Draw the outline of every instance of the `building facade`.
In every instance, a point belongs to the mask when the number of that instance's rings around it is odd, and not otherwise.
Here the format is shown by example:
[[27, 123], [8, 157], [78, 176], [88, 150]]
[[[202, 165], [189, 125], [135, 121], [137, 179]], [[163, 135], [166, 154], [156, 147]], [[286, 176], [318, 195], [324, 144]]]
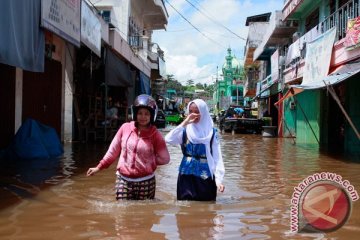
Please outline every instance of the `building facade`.
[[[263, 42], [264, 47], [258, 47], [255, 52], [263, 52], [272, 46], [267, 43], [272, 39], [277, 39], [277, 43], [273, 45], [274, 51], [278, 51], [277, 63], [280, 70], [278, 88], [281, 94], [277, 98], [275, 105], [279, 112], [278, 128], [280, 134], [286, 137], [295, 137], [297, 144], [315, 146], [327, 151], [348, 156], [353, 159], [360, 159], [360, 141], [359, 128], [360, 124], [359, 113], [360, 109], [354, 103], [359, 102], [359, 63], [360, 51], [358, 47], [355, 30], [359, 19], [359, 6], [357, 1], [294, 1], [290, 0], [285, 2], [281, 12], [280, 24], [291, 27], [296, 27], [295, 31], [289, 31], [286, 36], [277, 38], [279, 27], [270, 30], [268, 38], [264, 37]], [[271, 66], [270, 75], [274, 74], [275, 67]], [[253, 58], [258, 60], [255, 53]], [[262, 94], [261, 90], [256, 94]], [[272, 59], [270, 65], [274, 64]]]
[[217, 78], [216, 84], [215, 99], [216, 105], [218, 110], [227, 109], [231, 105], [239, 105], [244, 106], [243, 88], [245, 80], [245, 76], [243, 67], [240, 63], [238, 59], [231, 53], [231, 49], [229, 47], [225, 58], [225, 62], [222, 67], [221, 72], [222, 70], [221, 78]]
[[[152, 79], [161, 79], [163, 73], [158, 65], [163, 65], [160, 46], [154, 49], [151, 37], [153, 30], [165, 30], [168, 17], [164, 2], [160, 0], [142, 1], [101, 1], [96, 5], [84, 0], [53, 1], [35, 0], [24, 1], [24, 4], [16, 4], [17, 1], [6, 0], [2, 2], [1, 22], [14, 21], [8, 24], [13, 27], [0, 27], [1, 36], [0, 57], [0, 70], [2, 77], [0, 81], [0, 111], [5, 112], [0, 129], [1, 138], [0, 147], [4, 148], [10, 143], [17, 130], [26, 119], [31, 118], [54, 128], [63, 142], [84, 138], [92, 131], [94, 137], [97, 131], [102, 132], [102, 139], [106, 139], [106, 127], [94, 123], [94, 118], [103, 119], [112, 93], [121, 100], [121, 116], [127, 117], [128, 105], [137, 93], [151, 93]], [[19, 12], [23, 13], [19, 18]]]

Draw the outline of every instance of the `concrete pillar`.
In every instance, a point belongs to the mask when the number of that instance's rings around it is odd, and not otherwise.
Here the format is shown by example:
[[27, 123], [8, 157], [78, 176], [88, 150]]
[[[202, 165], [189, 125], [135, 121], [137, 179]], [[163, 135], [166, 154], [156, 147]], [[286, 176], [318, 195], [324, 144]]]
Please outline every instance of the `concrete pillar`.
[[20, 68], [16, 68], [16, 73], [15, 82], [16, 80], [15, 87], [15, 126], [14, 133], [16, 133], [20, 127], [22, 123], [22, 112], [23, 86], [23, 70]]
[[73, 46], [66, 45], [64, 48], [63, 74], [64, 78], [63, 83], [64, 83], [63, 88], [64, 89], [63, 96], [63, 126], [62, 137], [61, 137], [64, 142], [69, 142], [73, 140], [73, 95], [74, 91], [73, 76], [73, 72], [75, 61], [75, 55]]

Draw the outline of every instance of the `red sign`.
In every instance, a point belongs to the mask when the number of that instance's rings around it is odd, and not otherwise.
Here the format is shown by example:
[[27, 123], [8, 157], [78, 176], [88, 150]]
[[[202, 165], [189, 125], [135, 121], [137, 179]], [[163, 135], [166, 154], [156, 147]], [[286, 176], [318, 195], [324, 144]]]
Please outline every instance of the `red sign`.
[[296, 8], [305, 0], [288, 0], [285, 5], [285, 8], [284, 6], [282, 13], [283, 11], [283, 19], [282, 19], [283, 21], [287, 19], [286, 18], [296, 10]]
[[358, 18], [350, 19], [348, 20], [347, 27], [346, 37], [345, 38], [344, 45], [348, 50], [353, 49], [359, 46], [360, 44], [360, 17], [356, 17]]
[[316, 230], [324, 232], [334, 231], [344, 225], [347, 220], [349, 216], [351, 211], [351, 207], [349, 198], [345, 191], [340, 187], [330, 183], [321, 183], [317, 184], [314, 184], [305, 195], [301, 207], [304, 219], [307, 223], [309, 228], [310, 226]]

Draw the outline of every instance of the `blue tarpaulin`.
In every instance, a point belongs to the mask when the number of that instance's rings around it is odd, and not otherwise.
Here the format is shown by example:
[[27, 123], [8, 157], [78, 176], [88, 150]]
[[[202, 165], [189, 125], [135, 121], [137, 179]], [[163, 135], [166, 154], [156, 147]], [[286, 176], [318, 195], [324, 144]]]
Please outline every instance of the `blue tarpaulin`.
[[138, 94], [144, 94], [151, 95], [150, 79], [145, 74], [140, 71], [140, 93]]
[[234, 111], [238, 114], [242, 114], [244, 111], [244, 109], [242, 108], [234, 108]]
[[55, 158], [61, 156], [63, 153], [63, 148], [60, 140], [54, 128], [50, 127], [32, 119], [27, 119], [21, 126], [16, 134], [12, 143], [5, 151], [5, 157], [8, 158], [33, 159], [40, 159]]

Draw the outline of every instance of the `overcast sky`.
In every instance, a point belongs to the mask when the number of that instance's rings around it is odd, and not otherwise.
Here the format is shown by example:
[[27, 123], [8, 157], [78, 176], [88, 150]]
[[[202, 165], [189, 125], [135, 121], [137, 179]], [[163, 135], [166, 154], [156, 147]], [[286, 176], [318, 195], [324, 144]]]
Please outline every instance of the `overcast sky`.
[[284, 0], [180, 0], [164, 0], [169, 16], [168, 23], [166, 31], [162, 30], [154, 31], [152, 41], [158, 43], [161, 48], [165, 53], [166, 69], [167, 74], [173, 74], [177, 80], [184, 84], [191, 78], [195, 83], [205, 83], [210, 84], [215, 81], [217, 65], [220, 70], [225, 61], [228, 47], [232, 48], [232, 53], [242, 62], [244, 58], [244, 49], [249, 28], [244, 25], [247, 17], [283, 9]]

